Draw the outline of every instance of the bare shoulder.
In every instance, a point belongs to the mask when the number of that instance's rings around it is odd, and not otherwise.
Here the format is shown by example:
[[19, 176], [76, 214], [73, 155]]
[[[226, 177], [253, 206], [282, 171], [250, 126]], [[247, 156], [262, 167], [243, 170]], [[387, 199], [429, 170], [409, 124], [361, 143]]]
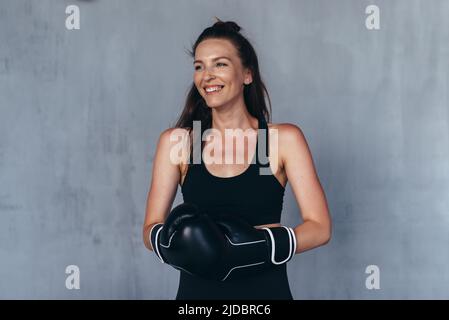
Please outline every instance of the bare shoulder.
[[174, 145], [179, 142], [182, 141], [180, 140], [189, 136], [189, 132], [187, 129], [181, 128], [168, 128], [163, 131], [160, 135], [160, 142], [165, 145]]
[[270, 130], [275, 129], [278, 137], [279, 151], [280, 157], [283, 165], [285, 165], [285, 161], [289, 158], [289, 154], [301, 148], [303, 151], [305, 146], [307, 150], [307, 142], [302, 130], [298, 125], [290, 123], [269, 123], [268, 126]]
[[283, 144], [292, 143], [305, 143], [305, 137], [300, 127], [294, 124], [288, 123], [279, 123], [275, 124], [271, 122], [268, 126], [270, 130], [273, 129], [277, 130], [278, 135], [279, 139], [279, 142]]
[[190, 135], [190, 131], [188, 129], [180, 128], [168, 128], [161, 132], [159, 139], [158, 148], [162, 150], [166, 157], [170, 157], [171, 163], [176, 164], [181, 172], [182, 173], [185, 168], [185, 164], [187, 163], [189, 150], [188, 145]]

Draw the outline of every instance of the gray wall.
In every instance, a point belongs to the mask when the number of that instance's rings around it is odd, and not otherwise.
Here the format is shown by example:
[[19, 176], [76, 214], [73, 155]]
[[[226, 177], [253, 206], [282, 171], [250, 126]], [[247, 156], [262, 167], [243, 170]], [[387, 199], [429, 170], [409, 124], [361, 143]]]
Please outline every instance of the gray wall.
[[[155, 146], [160, 132], [173, 124], [179, 114], [192, 77], [192, 61], [185, 52], [203, 29], [213, 22], [213, 16], [238, 21], [258, 52], [262, 73], [273, 101], [273, 122], [291, 122], [301, 127], [309, 143], [320, 179], [325, 190], [334, 224], [333, 238], [328, 245], [297, 255], [287, 267], [294, 299], [350, 299], [449, 298], [449, 106], [449, 1], [323, 1], [124, 1], [0, 0], [0, 298], [127, 299], [172, 299], [177, 294], [178, 272], [158, 262], [153, 254], [145, 249], [140, 238]], [[286, 193], [282, 222], [292, 226], [301, 222], [298, 206], [289, 186]], [[81, 30], [65, 29], [65, 7], [70, 4], [77, 4], [81, 11]], [[65, 286], [65, 267], [74, 264], [81, 269], [81, 290], [68, 290]], [[367, 30], [365, 9], [370, 3], [380, 7], [380, 30]], [[380, 290], [367, 290], [365, 267], [376, 264], [380, 271]], [[183, 200], [179, 191], [175, 204]]]

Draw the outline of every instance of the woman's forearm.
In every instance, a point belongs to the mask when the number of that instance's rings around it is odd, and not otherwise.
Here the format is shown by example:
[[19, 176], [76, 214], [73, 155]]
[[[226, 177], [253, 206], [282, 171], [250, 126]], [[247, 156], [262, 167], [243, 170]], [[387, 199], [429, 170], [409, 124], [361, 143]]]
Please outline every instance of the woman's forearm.
[[331, 234], [331, 229], [330, 225], [325, 225], [312, 220], [308, 220], [303, 223], [295, 227], [294, 230], [296, 236], [297, 244], [296, 253], [300, 253], [325, 244], [330, 240]]

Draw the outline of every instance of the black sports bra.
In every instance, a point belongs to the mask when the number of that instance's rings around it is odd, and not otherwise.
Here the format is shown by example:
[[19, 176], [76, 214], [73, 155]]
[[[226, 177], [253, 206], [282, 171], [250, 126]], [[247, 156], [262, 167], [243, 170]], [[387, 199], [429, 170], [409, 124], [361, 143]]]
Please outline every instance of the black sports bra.
[[[184, 202], [194, 203], [204, 212], [211, 215], [225, 213], [238, 215], [254, 226], [259, 225], [276, 223], [280, 223], [281, 214], [285, 189], [271, 172], [269, 162], [262, 164], [259, 157], [259, 141], [260, 135], [258, 135], [255, 155], [256, 159], [255, 163], [251, 162], [249, 166], [244, 172], [232, 177], [220, 177], [213, 175], [209, 172], [201, 158], [201, 163], [197, 164], [190, 162], [184, 181], [181, 187]], [[259, 129], [265, 129], [266, 144], [268, 153], [268, 127], [265, 119], [259, 119]], [[260, 170], [269, 170], [270, 174], [260, 174]]]

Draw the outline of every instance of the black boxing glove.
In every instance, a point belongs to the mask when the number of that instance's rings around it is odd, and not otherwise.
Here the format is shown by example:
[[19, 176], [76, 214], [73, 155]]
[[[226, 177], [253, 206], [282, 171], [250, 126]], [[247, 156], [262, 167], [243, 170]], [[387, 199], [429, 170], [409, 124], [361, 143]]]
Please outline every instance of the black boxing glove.
[[184, 203], [174, 208], [168, 216], [164, 224], [160, 223], [153, 226], [150, 232], [150, 240], [154, 251], [161, 261], [170, 265], [179, 270], [183, 270], [194, 275], [203, 275], [209, 272], [211, 266], [215, 266], [222, 257], [225, 246], [225, 239], [217, 226], [208, 216], [201, 214], [196, 206], [192, 204]]
[[281, 265], [290, 261], [295, 254], [296, 250], [296, 238], [293, 229], [286, 226], [257, 229], [247, 223], [242, 219], [238, 217], [229, 215], [221, 215], [214, 219], [223, 234], [224, 240], [224, 249], [222, 250], [222, 259], [204, 276], [222, 281], [250, 276], [262, 271]]

